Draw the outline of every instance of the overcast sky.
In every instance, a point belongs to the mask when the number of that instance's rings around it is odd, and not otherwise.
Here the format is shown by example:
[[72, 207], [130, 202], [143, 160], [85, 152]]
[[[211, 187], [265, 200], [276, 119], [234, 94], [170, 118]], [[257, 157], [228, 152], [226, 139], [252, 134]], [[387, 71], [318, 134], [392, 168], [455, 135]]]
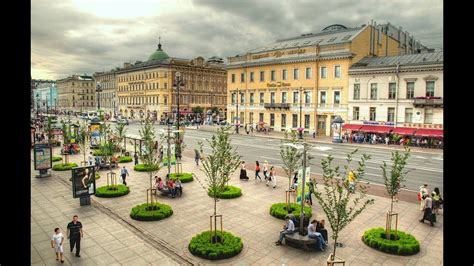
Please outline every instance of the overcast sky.
[[70, 0], [33, 0], [32, 4], [31, 17], [31, 70], [33, 79], [59, 79], [74, 74], [91, 74], [97, 71], [109, 70], [126, 62], [144, 61], [157, 49], [158, 37], [161, 36], [162, 49], [173, 57], [188, 58], [217, 56], [226, 58], [285, 37], [297, 36], [304, 33], [315, 33], [332, 24], [342, 24], [348, 27], [354, 27], [366, 24], [372, 19], [379, 24], [389, 22], [396, 26], [401, 26], [424, 44], [437, 50], [442, 49], [443, 31], [443, 0], [361, 0], [357, 1], [335, 0], [302, 1], [290, 0], [283, 1], [255, 0]]

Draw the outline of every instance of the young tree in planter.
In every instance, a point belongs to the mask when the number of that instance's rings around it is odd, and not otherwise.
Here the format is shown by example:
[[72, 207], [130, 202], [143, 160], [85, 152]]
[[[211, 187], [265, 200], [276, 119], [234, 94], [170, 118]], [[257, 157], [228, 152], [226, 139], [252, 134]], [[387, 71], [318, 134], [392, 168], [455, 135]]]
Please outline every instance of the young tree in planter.
[[[70, 128], [68, 124], [66, 124], [63, 120], [62, 124], [62, 128], [63, 144], [63, 149], [64, 151], [64, 147], [70, 143]], [[64, 153], [64, 162], [65, 164], [69, 163], [69, 153]]]
[[119, 145], [121, 151], [121, 155], [123, 155], [123, 149], [120, 147], [122, 146], [121, 144], [124, 139], [125, 139], [126, 131], [125, 124], [123, 123], [117, 123], [115, 129], [116, 131], [117, 141]]
[[[236, 146], [234, 149], [231, 145], [229, 135], [230, 137], [229, 131], [230, 127], [221, 127], [211, 139], [206, 141], [211, 145], [212, 152], [204, 158], [202, 160], [203, 169], [200, 169], [207, 175], [208, 186], [210, 194], [214, 199], [214, 218], [217, 214], [217, 207], [218, 195], [224, 192], [230, 176], [239, 166], [241, 161], [241, 156], [238, 155], [236, 151]], [[213, 243], [217, 242], [217, 227], [215, 223], [213, 238], [212, 237]]]
[[[351, 222], [370, 204], [374, 203], [373, 199], [363, 200], [366, 196], [366, 186], [357, 183], [365, 176], [365, 162], [371, 158], [370, 155], [362, 154], [358, 167], [354, 174], [356, 175], [354, 192], [350, 190], [350, 185], [347, 176], [351, 169], [349, 168], [352, 161], [352, 156], [358, 152], [357, 149], [348, 154], [346, 159], [347, 163], [344, 167], [345, 171], [342, 173], [339, 166], [334, 167], [331, 162], [335, 159], [331, 155], [326, 158], [321, 160], [323, 171], [323, 175], [324, 193], [315, 189], [314, 195], [321, 206], [327, 217], [333, 233], [332, 236], [335, 242], [333, 252], [328, 259], [328, 262], [334, 262], [336, 258], [337, 239], [341, 230]], [[362, 205], [358, 206], [360, 202]]]
[[86, 156], [88, 144], [87, 134], [87, 126], [85, 123], [81, 123], [79, 129], [79, 133], [77, 137], [77, 142], [79, 145], [83, 153], [83, 163], [84, 161], [86, 165], [87, 163]]
[[[391, 198], [391, 206], [389, 214], [387, 215], [386, 228], [386, 238], [389, 239], [390, 235], [392, 218], [394, 197], [398, 194], [401, 187], [405, 186], [401, 184], [406, 180], [406, 177], [409, 171], [405, 171], [406, 164], [408, 159], [410, 155], [410, 149], [405, 146], [405, 153], [403, 154], [399, 153], [398, 151], [392, 152], [392, 158], [391, 156], [392, 165], [391, 170], [389, 175], [387, 172], [387, 165], [385, 161], [383, 162], [383, 166], [381, 166], [385, 186], [388, 194]], [[397, 222], [398, 224], [398, 215], [396, 215]]]
[[[297, 136], [296, 132], [292, 131], [289, 136], [286, 131], [284, 134], [285, 139], [281, 140], [282, 144], [280, 147], [280, 155], [282, 159], [283, 164], [283, 168], [289, 179], [289, 184], [288, 191], [291, 190], [291, 182], [293, 174], [297, 171], [299, 167], [299, 163], [303, 155], [303, 153], [296, 148], [288, 145], [282, 145], [285, 144], [292, 144], [297, 145], [300, 141]], [[287, 197], [287, 202], [286, 202], [288, 211], [290, 208], [290, 197]]]
[[154, 204], [154, 199], [153, 192], [154, 190], [152, 182], [154, 174], [160, 170], [161, 166], [161, 161], [155, 148], [155, 134], [156, 136], [155, 130], [153, 126], [154, 122], [150, 120], [145, 120], [144, 124], [139, 132], [142, 139], [142, 144], [144, 148], [144, 152], [140, 153], [140, 158], [144, 165], [148, 169], [147, 171], [149, 174], [150, 187], [147, 191], [147, 204]]

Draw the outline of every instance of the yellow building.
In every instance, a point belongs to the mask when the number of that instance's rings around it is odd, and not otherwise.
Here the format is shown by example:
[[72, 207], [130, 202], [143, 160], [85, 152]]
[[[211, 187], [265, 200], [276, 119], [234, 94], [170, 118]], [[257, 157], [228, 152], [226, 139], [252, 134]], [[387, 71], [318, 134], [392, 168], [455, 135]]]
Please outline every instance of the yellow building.
[[64, 111], [80, 112], [89, 111], [96, 111], [95, 91], [93, 77], [86, 75], [73, 75], [69, 77], [63, 79], [57, 80], [57, 106], [59, 110]]
[[[116, 87], [116, 73], [117, 69], [115, 69], [105, 72], [97, 72], [93, 74], [94, 80], [94, 88], [96, 89], [96, 93], [97, 99], [96, 103], [99, 102], [100, 109], [104, 111], [104, 113], [111, 117], [117, 114], [117, 106], [118, 108], [116, 97], [117, 88]], [[97, 92], [97, 88], [101, 88], [99, 92]]]
[[118, 112], [122, 115], [135, 118], [151, 116], [151, 118], [162, 119], [167, 116], [176, 118], [177, 106], [177, 90], [173, 88], [176, 72], [180, 72], [184, 85], [180, 86], [179, 95], [180, 115], [191, 115], [193, 107], [202, 107], [205, 112], [216, 107], [224, 117], [226, 101], [226, 71], [221, 60], [210, 59], [206, 61], [201, 56], [192, 60], [170, 57], [163, 51], [159, 43], [158, 48], [145, 62], [137, 62], [133, 65], [125, 62], [124, 67], [116, 71], [118, 106]]
[[408, 48], [399, 39], [386, 35], [383, 26], [369, 25], [353, 28], [349, 28], [338, 24], [328, 26], [318, 33], [312, 33], [290, 38], [277, 40], [276, 42], [251, 50], [243, 54], [228, 58], [227, 71], [228, 94], [227, 103], [228, 121], [234, 124], [251, 124], [255, 126], [263, 123], [275, 131], [283, 131], [303, 127], [306, 133], [316, 130], [318, 135], [332, 136], [331, 124], [336, 115], [340, 115], [343, 119], [347, 119], [348, 105], [348, 89], [349, 79], [348, 70], [351, 65], [366, 56], [372, 56], [395, 55], [416, 52], [413, 44]]

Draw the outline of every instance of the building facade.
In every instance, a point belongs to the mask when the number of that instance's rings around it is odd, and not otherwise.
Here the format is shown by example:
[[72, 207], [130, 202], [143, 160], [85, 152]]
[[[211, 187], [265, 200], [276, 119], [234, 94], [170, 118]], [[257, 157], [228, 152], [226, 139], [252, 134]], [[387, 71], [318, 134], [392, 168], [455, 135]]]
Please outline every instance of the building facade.
[[[97, 72], [93, 74], [94, 82], [94, 87], [96, 90], [96, 98], [97, 98], [96, 102], [99, 101], [100, 103], [100, 109], [110, 116], [114, 116], [118, 114], [117, 93], [117, 88], [116, 73], [118, 69], [114, 69], [107, 72]], [[100, 91], [101, 92], [97, 91], [98, 85], [100, 87]]]
[[40, 108], [40, 110], [45, 112], [51, 110], [56, 110], [57, 108], [57, 90], [56, 85], [54, 81], [50, 81], [52, 82], [39, 83], [36, 87], [36, 92], [38, 96], [36, 99], [38, 100], [38, 104], [37, 104]]
[[177, 100], [178, 92], [174, 87], [176, 72], [180, 72], [184, 84], [180, 86], [179, 95], [180, 114], [191, 114], [193, 107], [202, 107], [205, 112], [216, 107], [224, 117], [226, 101], [226, 71], [223, 64], [214, 58], [206, 61], [201, 56], [191, 60], [171, 57], [162, 50], [160, 42], [157, 50], [150, 56], [146, 62], [137, 62], [133, 64], [125, 63], [123, 68], [116, 72], [118, 104], [118, 112], [122, 115], [133, 118], [148, 117], [159, 119], [176, 116], [178, 104]]
[[360, 125], [367, 124], [388, 126], [387, 131], [393, 127], [410, 128], [443, 129], [443, 52], [428, 53], [363, 59], [349, 69], [349, 110], [347, 124]]
[[348, 28], [342, 25], [335, 24], [325, 28], [320, 32], [315, 34], [311, 33], [291, 38], [283, 39], [236, 56], [228, 58], [227, 70], [228, 96], [227, 102], [228, 122], [235, 124], [262, 124], [277, 131], [283, 131], [302, 127], [307, 132], [317, 131], [317, 135], [332, 135], [331, 126], [333, 120], [337, 115], [347, 120], [348, 104], [349, 66], [366, 56], [397, 55], [403, 51], [398, 40], [388, 36], [374, 25], [364, 25], [354, 28]]
[[73, 75], [69, 77], [63, 79], [57, 80], [57, 104], [58, 108], [62, 111], [80, 113], [78, 112], [91, 111], [95, 111], [96, 109], [94, 81], [92, 76], [90, 76], [86, 75]]

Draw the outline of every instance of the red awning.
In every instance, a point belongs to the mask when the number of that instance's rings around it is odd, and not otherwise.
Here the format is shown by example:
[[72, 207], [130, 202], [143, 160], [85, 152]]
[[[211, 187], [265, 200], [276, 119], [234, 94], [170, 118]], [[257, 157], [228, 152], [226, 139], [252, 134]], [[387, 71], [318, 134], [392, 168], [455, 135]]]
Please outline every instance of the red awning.
[[395, 128], [391, 127], [383, 126], [367, 125], [363, 125], [359, 130], [363, 132], [374, 133], [388, 133]]
[[415, 135], [415, 136], [428, 137], [443, 137], [443, 130], [429, 129], [417, 129]]
[[347, 130], [351, 130], [358, 131], [363, 125], [348, 124], [344, 124], [342, 127], [342, 129]]
[[396, 127], [392, 132], [392, 133], [402, 135], [413, 135], [416, 130], [416, 128], [410, 128], [400, 127]]

